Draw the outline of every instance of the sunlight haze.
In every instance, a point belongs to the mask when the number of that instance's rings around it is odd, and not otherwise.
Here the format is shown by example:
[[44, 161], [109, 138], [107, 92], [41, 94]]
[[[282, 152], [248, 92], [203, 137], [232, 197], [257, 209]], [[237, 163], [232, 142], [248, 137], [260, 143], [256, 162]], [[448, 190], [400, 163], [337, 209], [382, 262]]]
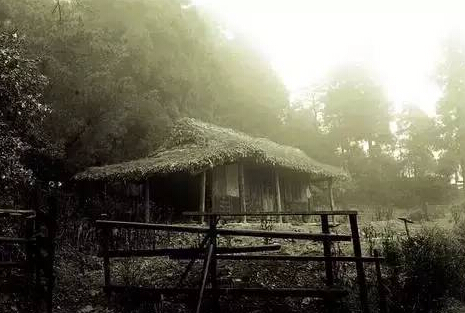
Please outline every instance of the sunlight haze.
[[287, 1], [202, 0], [194, 2], [209, 11], [233, 33], [240, 33], [250, 38], [269, 59], [293, 96], [303, 89], [322, 82], [332, 70], [343, 64], [352, 63], [368, 66], [378, 75], [390, 100], [398, 112], [405, 104], [417, 105], [430, 115], [434, 114], [435, 103], [440, 95], [440, 91], [434, 80], [435, 69], [440, 58], [441, 44], [451, 32], [462, 31], [465, 27], [461, 19], [465, 6], [459, 2], [397, 1], [382, 2], [378, 1], [313, 1], [299, 0]]

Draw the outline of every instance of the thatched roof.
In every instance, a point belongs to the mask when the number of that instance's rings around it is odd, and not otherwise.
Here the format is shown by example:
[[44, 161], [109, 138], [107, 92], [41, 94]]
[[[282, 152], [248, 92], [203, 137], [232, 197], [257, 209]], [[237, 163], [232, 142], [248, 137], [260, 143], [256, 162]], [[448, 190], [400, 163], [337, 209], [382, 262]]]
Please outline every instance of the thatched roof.
[[182, 118], [175, 124], [171, 133], [161, 148], [147, 157], [137, 160], [97, 167], [92, 167], [74, 176], [75, 180], [141, 180], [154, 175], [165, 174], [176, 172], [188, 172], [195, 173], [207, 168], [230, 163], [246, 158], [260, 164], [267, 164], [309, 174], [315, 178], [346, 177], [345, 172], [339, 168], [317, 162], [308, 156], [301, 150], [293, 147], [281, 145], [267, 139], [253, 137], [241, 132], [207, 123], [191, 118]]

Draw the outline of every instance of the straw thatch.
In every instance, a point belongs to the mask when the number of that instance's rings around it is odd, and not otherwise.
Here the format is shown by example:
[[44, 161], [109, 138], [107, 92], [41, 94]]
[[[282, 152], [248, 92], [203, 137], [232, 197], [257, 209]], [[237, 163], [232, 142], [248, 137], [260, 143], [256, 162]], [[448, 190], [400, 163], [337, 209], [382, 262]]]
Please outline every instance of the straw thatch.
[[183, 118], [176, 123], [170, 135], [161, 148], [145, 158], [121, 163], [98, 167], [91, 167], [75, 176], [75, 180], [141, 180], [154, 175], [165, 174], [176, 172], [188, 172], [195, 173], [219, 165], [233, 163], [245, 158], [254, 162], [288, 169], [309, 174], [315, 178], [346, 177], [345, 172], [339, 168], [317, 162], [309, 157], [301, 150], [293, 147], [281, 145], [267, 139], [253, 137], [241, 132], [207, 123], [191, 118]]

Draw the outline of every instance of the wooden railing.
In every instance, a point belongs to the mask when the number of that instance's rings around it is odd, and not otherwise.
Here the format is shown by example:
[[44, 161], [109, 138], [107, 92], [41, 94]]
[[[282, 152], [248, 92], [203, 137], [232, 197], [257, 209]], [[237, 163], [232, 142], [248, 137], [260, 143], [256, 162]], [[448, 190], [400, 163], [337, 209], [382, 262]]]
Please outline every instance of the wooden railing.
[[[5, 269], [9, 269], [16, 268], [25, 270], [25, 275], [20, 277], [14, 276], [8, 281], [3, 282], [0, 286], [0, 293], [8, 293], [31, 292], [34, 301], [33, 305], [35, 312], [42, 312], [45, 310], [50, 313], [52, 312], [52, 291], [54, 282], [53, 267], [54, 251], [53, 240], [56, 229], [54, 217], [50, 215], [45, 216], [33, 210], [22, 210], [0, 209], [0, 218], [16, 218], [18, 226], [24, 222], [24, 236], [20, 237], [0, 237], [0, 246], [13, 246], [17, 249], [24, 247], [24, 253], [25, 257], [21, 260], [11, 258], [0, 261], [0, 268]], [[38, 233], [38, 221], [44, 223], [49, 235], [45, 237]], [[45, 286], [41, 285], [43, 280], [45, 280]]]
[[[380, 257], [377, 253], [374, 257], [363, 257], [362, 253], [358, 227], [356, 211], [321, 211], [309, 213], [247, 213], [246, 216], [295, 215], [309, 215], [320, 216], [322, 233], [309, 233], [286, 231], [273, 231], [218, 228], [218, 221], [224, 216], [241, 216], [245, 214], [205, 213], [192, 212], [184, 214], [190, 216], [198, 216], [208, 219], [208, 227], [125, 222], [121, 221], [97, 220], [96, 224], [101, 232], [101, 251], [100, 255], [103, 259], [105, 290], [108, 296], [113, 292], [149, 292], [156, 295], [197, 294], [198, 298], [196, 312], [200, 313], [205, 292], [209, 292], [213, 296], [214, 309], [219, 312], [219, 296], [223, 294], [230, 295], [237, 295], [244, 294], [266, 296], [314, 297], [324, 299], [326, 306], [331, 307], [332, 300], [348, 294], [347, 290], [336, 287], [334, 281], [333, 262], [354, 262], [356, 267], [361, 307], [364, 313], [369, 313], [366, 277], [363, 264], [367, 262], [373, 262], [376, 266], [380, 299], [380, 312], [386, 312], [384, 294], [381, 279]], [[226, 288], [218, 286], [217, 271], [217, 264], [218, 260], [258, 260], [320, 262], [325, 262], [326, 288]], [[141, 257], [151, 257], [154, 256], [167, 256], [174, 259], [183, 259], [190, 260], [181, 276], [179, 283], [174, 288], [157, 288], [115, 285], [111, 282], [110, 263], [110, 258]], [[205, 236], [199, 246], [195, 248], [159, 248], [147, 250], [109, 250], [112, 230], [121, 228], [132, 229], [149, 229], [163, 231], [204, 234]], [[218, 247], [218, 236], [246, 236], [268, 238], [279, 238], [323, 242], [323, 256], [264, 254], [243, 254], [250, 252], [257, 252], [278, 251], [281, 246], [276, 244], [259, 246], [243, 247]], [[202, 280], [199, 288], [181, 288], [183, 282], [197, 259], [203, 259]], [[342, 215], [348, 216], [351, 234], [333, 234], [330, 230], [329, 216]], [[352, 242], [353, 250], [353, 256], [333, 256], [331, 252], [332, 242], [343, 241]], [[208, 279], [211, 287], [207, 288]]]

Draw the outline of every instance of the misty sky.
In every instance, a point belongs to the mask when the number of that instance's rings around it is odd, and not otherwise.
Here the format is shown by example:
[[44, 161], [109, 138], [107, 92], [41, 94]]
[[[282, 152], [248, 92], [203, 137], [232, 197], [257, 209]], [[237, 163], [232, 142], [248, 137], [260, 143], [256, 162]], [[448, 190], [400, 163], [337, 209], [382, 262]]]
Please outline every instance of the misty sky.
[[292, 94], [296, 94], [303, 88], [323, 81], [330, 71], [341, 64], [352, 63], [364, 64], [372, 68], [379, 77], [384, 86], [389, 98], [398, 110], [405, 104], [417, 105], [430, 114], [434, 114], [434, 105], [441, 93], [434, 81], [434, 72], [441, 55], [441, 45], [448, 35], [465, 29], [465, 5], [458, 1], [401, 1], [397, 0], [383, 1], [368, 0], [334, 1], [290, 0], [197, 0], [196, 3], [209, 10], [233, 32], [245, 33], [257, 45], [270, 60]]

